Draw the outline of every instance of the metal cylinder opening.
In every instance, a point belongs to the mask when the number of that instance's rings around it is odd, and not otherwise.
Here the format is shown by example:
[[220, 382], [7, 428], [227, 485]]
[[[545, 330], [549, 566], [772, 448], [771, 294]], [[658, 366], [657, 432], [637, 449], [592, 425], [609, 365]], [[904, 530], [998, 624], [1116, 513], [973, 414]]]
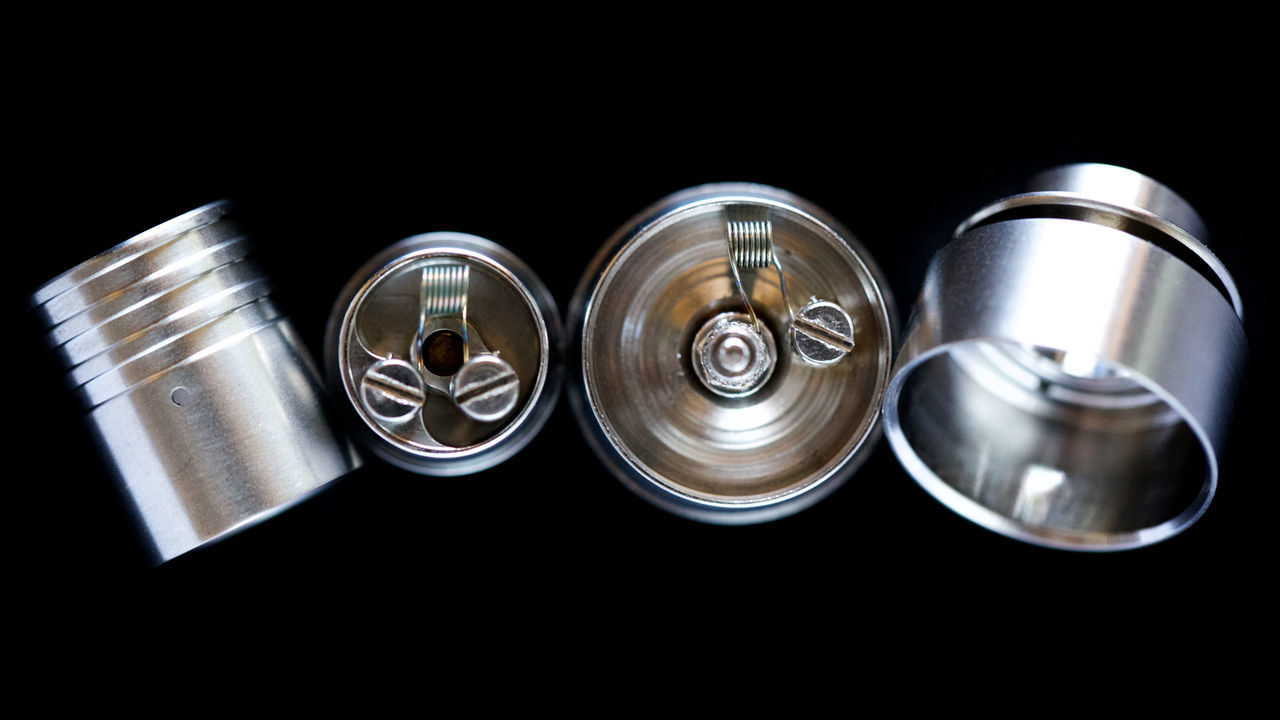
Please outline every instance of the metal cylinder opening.
[[1218, 458], [1245, 349], [1238, 294], [1228, 273], [1202, 243], [1204, 225], [1190, 205], [1157, 182], [1129, 170], [1103, 165], [1076, 165], [1052, 170], [1034, 179], [1031, 192], [995, 203], [964, 223], [931, 265], [885, 399], [886, 431], [901, 462], [922, 487], [961, 515], [1007, 536], [1051, 547], [1082, 550], [1115, 550], [1146, 546], [1182, 531], [1202, 515], [1216, 490]]

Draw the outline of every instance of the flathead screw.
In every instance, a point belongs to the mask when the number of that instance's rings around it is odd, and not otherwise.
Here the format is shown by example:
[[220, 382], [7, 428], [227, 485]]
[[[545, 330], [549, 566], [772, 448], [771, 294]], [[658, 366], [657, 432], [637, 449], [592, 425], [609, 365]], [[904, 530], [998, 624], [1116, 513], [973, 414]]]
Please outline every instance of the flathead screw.
[[510, 413], [515, 406], [519, 395], [519, 380], [513, 368], [496, 354], [480, 354], [472, 357], [453, 377], [450, 387], [452, 396], [459, 409], [473, 419], [483, 422], [497, 421]]
[[411, 418], [420, 410], [425, 402], [425, 392], [422, 378], [414, 366], [402, 360], [388, 359], [378, 362], [369, 368], [361, 379], [361, 397], [366, 409], [377, 418], [389, 422], [402, 422]]
[[793, 323], [793, 346], [798, 356], [807, 363], [820, 366], [827, 366], [837, 363], [854, 348], [854, 331], [852, 319], [841, 307], [832, 302], [813, 300], [801, 311]]

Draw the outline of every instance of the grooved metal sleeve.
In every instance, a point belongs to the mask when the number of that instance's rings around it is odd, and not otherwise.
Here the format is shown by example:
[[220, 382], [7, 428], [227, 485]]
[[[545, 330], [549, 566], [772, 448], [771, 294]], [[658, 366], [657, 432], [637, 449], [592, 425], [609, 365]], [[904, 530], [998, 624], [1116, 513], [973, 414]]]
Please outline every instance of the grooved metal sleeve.
[[138, 519], [162, 562], [269, 517], [360, 465], [350, 445], [333, 430], [316, 370], [292, 328], [270, 300], [268, 283], [247, 255], [248, 241], [229, 216], [230, 204], [222, 201], [196, 209], [147, 231], [59, 275], [33, 293], [32, 304], [80, 402], [103, 455], [135, 505]]
[[994, 203], [960, 226], [956, 238], [933, 259], [905, 337], [885, 402], [886, 433], [901, 462], [923, 488], [958, 513], [990, 529], [1027, 542], [1074, 550], [1117, 550], [1145, 546], [1183, 531], [1204, 513], [1216, 491], [1220, 451], [1247, 348], [1236, 290], [1230, 277], [1204, 245], [1182, 228], [1204, 229], [1193, 208], [1167, 188], [1135, 172], [1102, 164], [1061, 167], [1038, 176], [1030, 193]]

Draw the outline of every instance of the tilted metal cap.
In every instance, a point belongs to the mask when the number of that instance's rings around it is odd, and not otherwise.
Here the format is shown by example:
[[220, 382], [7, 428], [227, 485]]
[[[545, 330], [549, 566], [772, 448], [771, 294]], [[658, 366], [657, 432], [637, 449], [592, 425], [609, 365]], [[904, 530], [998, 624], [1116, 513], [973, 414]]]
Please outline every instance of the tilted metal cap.
[[357, 455], [331, 428], [318, 376], [291, 327], [270, 300], [268, 282], [248, 257], [248, 240], [229, 216], [230, 206], [225, 200], [191, 211], [124, 242], [51, 280], [35, 292], [31, 300], [81, 402], [104, 454], [137, 509], [137, 516], [162, 561], [269, 517], [359, 465]]

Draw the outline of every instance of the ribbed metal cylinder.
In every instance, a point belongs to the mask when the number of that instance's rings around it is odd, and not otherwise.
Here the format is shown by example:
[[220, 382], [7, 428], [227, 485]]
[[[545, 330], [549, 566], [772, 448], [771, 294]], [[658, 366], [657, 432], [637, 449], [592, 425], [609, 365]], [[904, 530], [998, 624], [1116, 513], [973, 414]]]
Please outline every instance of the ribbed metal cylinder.
[[331, 428], [316, 371], [290, 325], [271, 302], [267, 280], [247, 257], [248, 240], [229, 216], [230, 204], [220, 201], [179, 216], [118, 245], [54, 278], [33, 293], [32, 303], [81, 403], [103, 452], [136, 506], [138, 517], [162, 562], [271, 515], [359, 465], [357, 456]]

